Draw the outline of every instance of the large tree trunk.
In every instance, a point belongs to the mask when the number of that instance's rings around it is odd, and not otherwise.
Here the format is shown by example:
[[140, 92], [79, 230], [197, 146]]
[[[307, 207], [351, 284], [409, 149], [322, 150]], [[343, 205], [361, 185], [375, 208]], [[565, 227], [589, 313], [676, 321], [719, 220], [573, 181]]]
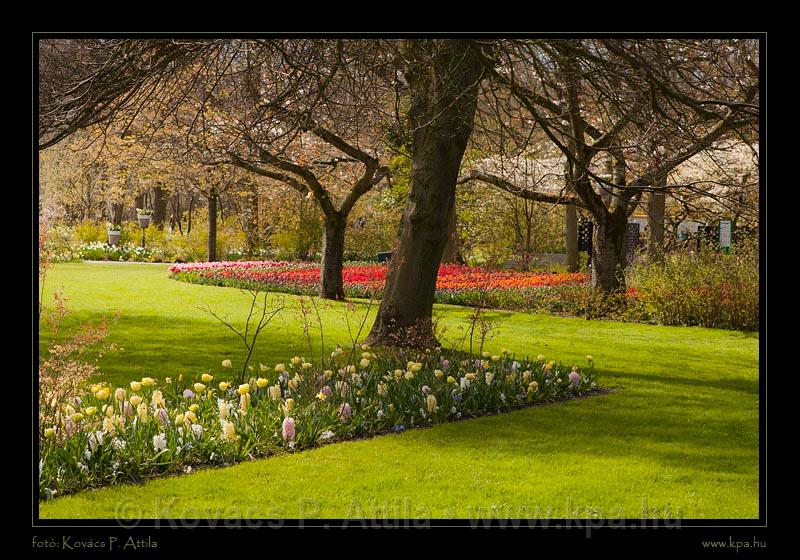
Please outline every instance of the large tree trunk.
[[458, 253], [458, 237], [456, 227], [456, 208], [454, 203], [452, 209], [449, 214], [447, 228], [447, 240], [443, 251], [442, 262], [447, 263], [452, 263], [456, 262]]
[[472, 130], [477, 98], [477, 85], [481, 72], [480, 63], [468, 43], [460, 40], [414, 41], [410, 54], [415, 60], [407, 77], [414, 95], [409, 117], [413, 129], [411, 187], [402, 218], [379, 311], [368, 339], [369, 343], [396, 346], [425, 347], [437, 345], [433, 330], [432, 313], [438, 269], [448, 235], [447, 218], [453, 210], [457, 178], [464, 152]]
[[593, 289], [606, 293], [624, 290], [625, 286], [624, 274], [627, 227], [627, 213], [621, 208], [614, 212], [607, 212], [600, 218], [595, 221], [593, 240], [592, 279], [591, 284]]
[[665, 208], [665, 195], [663, 191], [649, 192], [647, 210], [648, 218], [648, 256], [653, 260], [657, 260], [661, 258], [663, 251], [664, 228]]
[[344, 300], [344, 294], [342, 274], [344, 245], [346, 224], [346, 218], [340, 214], [335, 216], [326, 217], [324, 227], [322, 246], [321, 281], [320, 296], [327, 299], [338, 300]]
[[216, 192], [213, 188], [209, 197], [208, 198], [208, 261], [212, 262], [217, 260], [217, 203], [218, 201]]
[[159, 229], [163, 229], [166, 217], [167, 203], [167, 199], [165, 191], [160, 185], [156, 185], [153, 190], [153, 222]]
[[578, 216], [576, 206], [570, 204], [565, 206], [566, 234], [565, 238], [566, 256], [566, 264], [569, 272], [578, 272]]

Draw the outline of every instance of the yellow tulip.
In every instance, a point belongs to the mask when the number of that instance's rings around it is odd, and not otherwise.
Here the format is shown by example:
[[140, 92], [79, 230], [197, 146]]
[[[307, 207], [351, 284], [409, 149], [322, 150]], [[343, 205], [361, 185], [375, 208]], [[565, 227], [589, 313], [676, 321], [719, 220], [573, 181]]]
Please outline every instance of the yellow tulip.
[[213, 376], [207, 373], [203, 373], [201, 377], [201, 381], [204, 383], [209, 383], [213, 380]]

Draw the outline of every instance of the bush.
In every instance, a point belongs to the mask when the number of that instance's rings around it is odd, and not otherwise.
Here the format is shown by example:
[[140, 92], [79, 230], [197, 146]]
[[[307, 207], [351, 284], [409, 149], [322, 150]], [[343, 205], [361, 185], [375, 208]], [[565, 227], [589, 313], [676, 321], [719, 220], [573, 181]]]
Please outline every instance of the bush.
[[695, 325], [719, 328], [751, 330], [757, 330], [759, 326], [759, 257], [757, 244], [744, 242], [729, 254], [708, 250], [700, 252], [683, 251], [667, 255], [662, 262], [636, 265], [628, 273], [629, 285], [632, 289], [631, 313], [638, 314], [641, 318], [667, 325]]
[[[127, 222], [122, 224], [118, 246], [107, 245], [107, 225], [87, 221], [72, 227], [60, 225], [51, 228], [47, 237], [47, 249], [53, 261], [86, 260], [135, 261], [142, 262], [185, 262], [206, 261], [208, 237], [207, 224], [202, 213], [198, 211], [198, 216], [194, 219], [191, 232], [184, 234], [166, 227], [162, 229], [152, 226], [145, 230], [145, 248], [141, 247], [142, 231], [137, 222]], [[217, 251], [219, 258], [226, 260], [235, 260], [245, 258], [245, 235], [234, 218], [229, 218], [219, 224], [217, 234]]]
[[71, 229], [78, 242], [84, 244], [88, 243], [105, 242], [107, 241], [107, 225], [87, 220], [78, 224]]

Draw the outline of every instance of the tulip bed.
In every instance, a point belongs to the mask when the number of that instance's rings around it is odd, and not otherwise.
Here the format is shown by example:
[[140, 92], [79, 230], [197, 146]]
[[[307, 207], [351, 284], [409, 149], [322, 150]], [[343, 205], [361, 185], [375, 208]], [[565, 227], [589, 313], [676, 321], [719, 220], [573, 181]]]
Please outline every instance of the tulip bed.
[[[438, 303], [504, 308], [518, 308], [534, 306], [539, 302], [556, 297], [565, 289], [586, 291], [589, 279], [588, 274], [572, 273], [539, 273], [490, 270], [478, 267], [446, 264], [440, 267], [437, 280], [436, 299]], [[319, 290], [320, 269], [318, 264], [278, 261], [255, 261], [251, 262], [223, 262], [178, 264], [170, 267], [171, 277], [184, 281], [200, 284], [259, 289], [302, 295], [315, 295]], [[352, 263], [343, 268], [344, 289], [346, 297], [365, 298], [379, 298], [388, 272], [388, 265]]]
[[[40, 439], [39, 492], [42, 499], [115, 483], [132, 482], [171, 473], [189, 472], [199, 466], [224, 465], [281, 452], [313, 447], [322, 443], [389, 432], [508, 410], [526, 405], [571, 397], [598, 390], [592, 357], [585, 368], [561, 365], [540, 355], [533, 359], [518, 359], [507, 349], [494, 356], [485, 351], [480, 359], [438, 350], [414, 353], [363, 346], [346, 353], [338, 347], [329, 357], [314, 364], [296, 356], [289, 364], [259, 365], [259, 373], [241, 383], [219, 382], [212, 373], [165, 378], [163, 383], [149, 377], [120, 388], [104, 382], [92, 385], [86, 393], [40, 411]], [[233, 367], [228, 359], [221, 366]]]

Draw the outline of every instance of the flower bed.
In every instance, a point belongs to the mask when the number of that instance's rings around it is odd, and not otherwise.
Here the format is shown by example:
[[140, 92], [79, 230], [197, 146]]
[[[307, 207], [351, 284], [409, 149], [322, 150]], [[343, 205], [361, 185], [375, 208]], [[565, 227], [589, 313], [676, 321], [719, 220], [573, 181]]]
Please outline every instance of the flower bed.
[[[587, 274], [569, 273], [546, 274], [510, 271], [494, 271], [481, 268], [447, 264], [440, 267], [437, 282], [436, 302], [475, 306], [479, 302], [488, 307], [524, 307], [538, 295], [535, 291], [568, 286], [585, 286], [589, 278]], [[259, 288], [273, 291], [303, 295], [312, 295], [318, 292], [320, 273], [319, 265], [312, 263], [298, 263], [262, 261], [260, 262], [194, 263], [173, 265], [170, 269], [172, 276], [180, 280], [196, 283], [247, 288]], [[343, 278], [346, 297], [379, 297], [388, 272], [388, 265], [355, 263], [344, 267]]]
[[[40, 411], [40, 498], [44, 499], [92, 487], [135, 481], [170, 473], [188, 472], [199, 466], [225, 465], [278, 452], [312, 447], [324, 442], [377, 434], [507, 410], [524, 405], [574, 396], [596, 389], [597, 384], [591, 355], [586, 370], [547, 361], [544, 356], [517, 361], [508, 350], [494, 356], [486, 352], [479, 359], [434, 351], [413, 354], [392, 350], [375, 351], [365, 346], [347, 353], [337, 348], [330, 357], [313, 364], [297, 356], [289, 364], [261, 365], [258, 375], [240, 384], [221, 381], [212, 373], [173, 376], [162, 383], [148, 377], [124, 387], [96, 384], [85, 394]], [[230, 359], [221, 364], [231, 368]]]

